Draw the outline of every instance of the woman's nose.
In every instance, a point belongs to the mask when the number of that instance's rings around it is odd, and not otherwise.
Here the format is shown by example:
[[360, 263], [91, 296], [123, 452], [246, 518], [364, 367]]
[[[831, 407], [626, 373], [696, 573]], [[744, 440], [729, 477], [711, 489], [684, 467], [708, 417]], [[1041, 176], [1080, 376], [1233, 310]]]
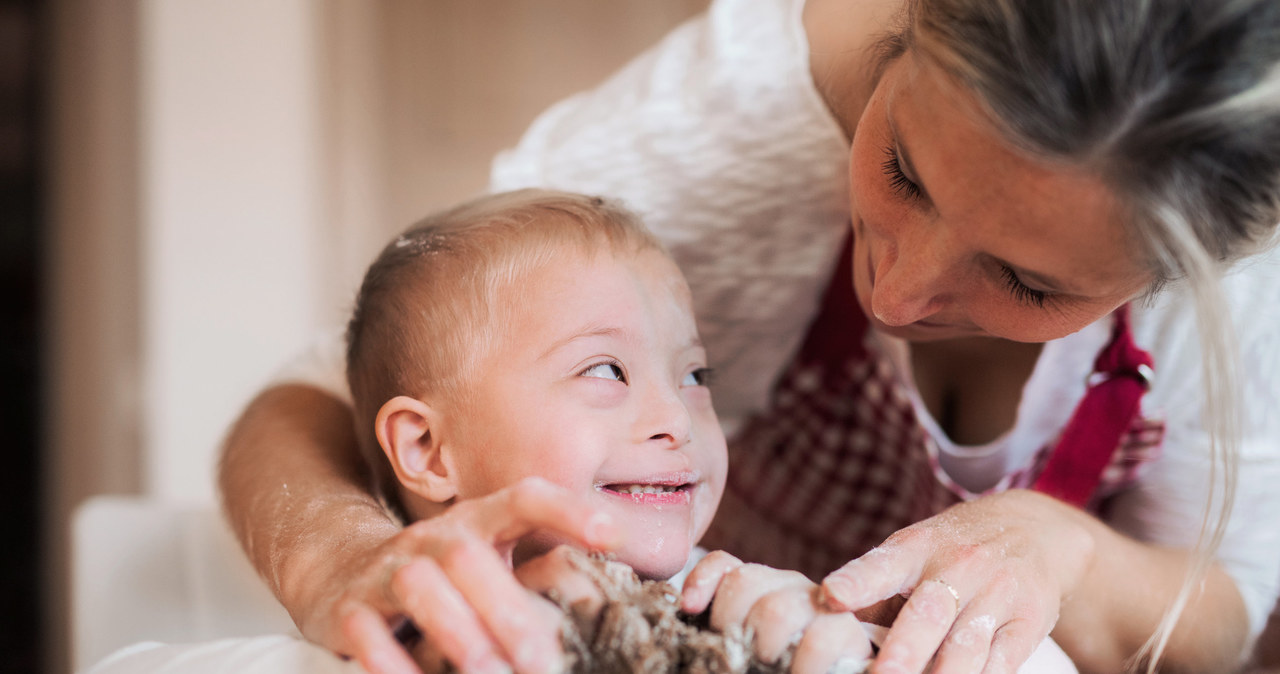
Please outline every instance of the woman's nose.
[[939, 312], [945, 306], [945, 297], [954, 289], [947, 284], [946, 260], [927, 247], [914, 245], [892, 246], [881, 257], [874, 270], [871, 298], [871, 309], [876, 319], [889, 326], [904, 326], [927, 318]]
[[663, 443], [673, 449], [677, 449], [687, 444], [691, 438], [692, 419], [687, 407], [677, 388], [656, 387], [646, 398], [640, 417], [640, 436], [647, 441]]

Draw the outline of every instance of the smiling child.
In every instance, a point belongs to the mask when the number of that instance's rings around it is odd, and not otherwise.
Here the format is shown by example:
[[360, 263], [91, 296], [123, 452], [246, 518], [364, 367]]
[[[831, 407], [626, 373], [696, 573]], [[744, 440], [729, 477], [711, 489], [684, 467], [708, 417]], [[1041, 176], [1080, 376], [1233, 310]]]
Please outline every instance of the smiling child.
[[[628, 533], [616, 556], [646, 578], [667, 578], [684, 569], [692, 548], [708, 527], [720, 499], [726, 475], [727, 448], [706, 387], [709, 371], [683, 276], [659, 243], [628, 212], [602, 199], [536, 190], [526, 190], [481, 198], [420, 222], [388, 245], [368, 270], [348, 330], [348, 373], [366, 456], [394, 506], [407, 520], [423, 519], [460, 500], [485, 496], [534, 475], [583, 495]], [[563, 542], [548, 534], [534, 534], [515, 549], [515, 563]]]

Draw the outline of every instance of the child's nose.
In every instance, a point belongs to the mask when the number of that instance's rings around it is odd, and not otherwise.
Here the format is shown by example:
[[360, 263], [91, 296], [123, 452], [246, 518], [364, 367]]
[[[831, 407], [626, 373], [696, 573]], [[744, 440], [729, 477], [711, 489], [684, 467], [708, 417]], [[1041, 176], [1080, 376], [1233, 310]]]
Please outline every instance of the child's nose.
[[690, 442], [692, 422], [691, 415], [677, 391], [660, 390], [651, 396], [641, 417], [643, 421], [643, 435], [647, 440], [665, 443], [675, 450]]

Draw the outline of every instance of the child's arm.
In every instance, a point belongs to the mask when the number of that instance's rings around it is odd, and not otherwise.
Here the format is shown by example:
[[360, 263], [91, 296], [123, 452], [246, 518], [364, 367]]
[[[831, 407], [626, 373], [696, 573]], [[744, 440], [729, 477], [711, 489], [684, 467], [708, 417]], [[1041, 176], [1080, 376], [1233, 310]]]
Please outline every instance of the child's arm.
[[[286, 385], [273, 387], [254, 400], [233, 429], [225, 446], [219, 477], [227, 515], [246, 552], [306, 637], [339, 653], [355, 657], [372, 673], [420, 671], [392, 636], [391, 621], [408, 614], [451, 661], [471, 665], [500, 658], [519, 672], [545, 672], [553, 668], [560, 641], [541, 609], [517, 583], [507, 564], [505, 548], [535, 527], [551, 529], [589, 546], [608, 547], [619, 535], [610, 522], [594, 519], [591, 510], [573, 495], [542, 481], [527, 481], [484, 498], [463, 502], [440, 517], [401, 528], [369, 493], [361, 476], [366, 473], [352, 429], [350, 408], [333, 396], [311, 386]], [[516, 662], [517, 645], [526, 657]]]

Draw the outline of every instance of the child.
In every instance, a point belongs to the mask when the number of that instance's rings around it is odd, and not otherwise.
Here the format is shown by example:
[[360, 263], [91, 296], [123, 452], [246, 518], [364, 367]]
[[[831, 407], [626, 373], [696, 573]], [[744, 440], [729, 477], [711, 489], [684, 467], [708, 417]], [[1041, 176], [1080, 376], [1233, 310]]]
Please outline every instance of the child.
[[[384, 491], [404, 518], [414, 521], [434, 514], [458, 500], [483, 496], [534, 474], [588, 496], [630, 533], [618, 555], [646, 578], [667, 578], [684, 568], [691, 548], [706, 529], [720, 499], [726, 472], [726, 446], [706, 386], [709, 373], [682, 275], [658, 242], [628, 213], [600, 199], [542, 191], [526, 190], [478, 199], [419, 223], [387, 246], [368, 271], [348, 328], [348, 373], [362, 445]], [[535, 540], [518, 550], [519, 559], [549, 549], [557, 540]]]

